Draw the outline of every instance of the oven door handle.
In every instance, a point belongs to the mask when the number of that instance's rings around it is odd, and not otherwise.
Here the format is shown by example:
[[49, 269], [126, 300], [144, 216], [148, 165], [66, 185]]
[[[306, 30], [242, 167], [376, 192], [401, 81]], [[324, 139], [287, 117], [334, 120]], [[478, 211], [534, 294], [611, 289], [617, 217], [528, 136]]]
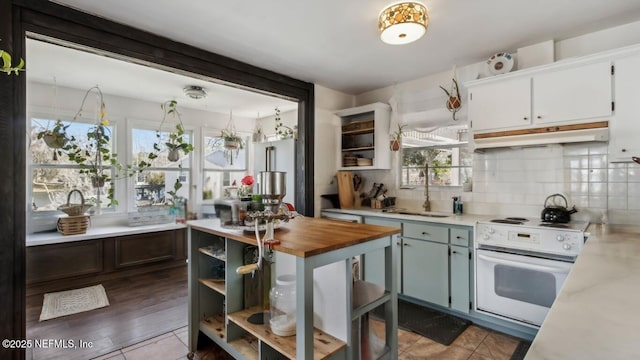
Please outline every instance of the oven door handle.
[[532, 264], [520, 262], [499, 258], [489, 256], [482, 254], [478, 254], [478, 258], [484, 260], [492, 262], [498, 264], [508, 265], [510, 266], [535, 270], [551, 272], [560, 273], [569, 273], [569, 266], [565, 267], [554, 267], [543, 265]]

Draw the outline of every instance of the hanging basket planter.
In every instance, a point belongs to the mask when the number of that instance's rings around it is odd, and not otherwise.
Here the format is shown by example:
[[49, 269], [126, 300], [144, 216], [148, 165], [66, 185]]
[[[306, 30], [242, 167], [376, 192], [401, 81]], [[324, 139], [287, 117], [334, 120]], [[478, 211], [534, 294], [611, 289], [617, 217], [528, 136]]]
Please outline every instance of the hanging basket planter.
[[393, 151], [399, 151], [401, 146], [400, 140], [396, 139], [392, 139], [390, 142], [390, 150]]
[[240, 144], [238, 140], [234, 139], [225, 139], [224, 144], [225, 149], [232, 150], [237, 150], [240, 148]]
[[177, 162], [180, 158], [180, 151], [179, 149], [169, 150], [167, 157], [169, 161], [173, 162]]
[[46, 134], [42, 136], [42, 138], [47, 146], [51, 148], [56, 149], [63, 148], [66, 144], [68, 142], [68, 138], [62, 134], [58, 134], [52, 133], [54, 134]]
[[105, 179], [102, 177], [93, 177], [92, 176], [91, 181], [93, 188], [100, 188], [104, 187], [105, 183]]

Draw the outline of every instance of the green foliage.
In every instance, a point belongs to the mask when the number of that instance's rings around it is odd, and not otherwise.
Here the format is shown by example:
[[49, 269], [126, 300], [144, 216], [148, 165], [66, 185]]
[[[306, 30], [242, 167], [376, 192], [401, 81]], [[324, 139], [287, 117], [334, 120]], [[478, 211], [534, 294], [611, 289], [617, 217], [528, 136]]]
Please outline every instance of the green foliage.
[[[99, 108], [99, 118], [96, 125], [88, 129], [86, 136], [88, 141], [82, 143], [73, 136], [68, 137], [68, 143], [61, 149], [68, 157], [70, 161], [74, 162], [80, 167], [79, 174], [88, 176], [95, 185], [100, 187], [107, 183], [111, 184], [106, 195], [110, 206], [119, 205], [115, 197], [115, 179], [130, 177], [151, 166], [151, 161], [157, 157], [158, 145], [154, 144], [154, 152], [150, 152], [146, 157], [133, 164], [123, 164], [118, 161], [118, 154], [112, 151], [109, 123], [105, 110], [106, 106], [103, 100], [103, 94], [98, 86], [94, 86], [86, 92], [79, 110], [73, 118], [74, 121], [80, 117], [89, 94], [94, 90], [98, 93], [100, 103]], [[116, 172], [113, 178], [107, 166], [115, 167]], [[66, 127], [62, 127], [62, 132], [66, 132]]]
[[404, 133], [404, 128], [407, 126], [398, 124], [398, 128], [397, 130], [393, 132], [391, 136], [392, 140], [396, 140], [400, 141]]
[[[182, 122], [180, 114], [177, 108], [177, 100], [169, 100], [160, 105], [164, 112], [162, 121], [160, 127], [161, 129], [168, 115], [178, 120], [175, 127], [176, 131], [169, 133], [168, 139], [165, 143], [165, 145], [170, 151], [181, 150], [186, 155], [193, 150], [193, 145], [185, 141], [185, 136], [184, 126]], [[160, 129], [156, 132], [156, 136], [160, 141]], [[154, 150], [159, 153], [160, 148], [154, 144]]]
[[177, 193], [182, 187], [183, 186], [181, 182], [178, 177], [175, 182], [172, 191], [167, 191], [167, 194], [171, 196], [172, 197], [171, 201], [173, 204], [174, 205], [177, 203], [180, 198], [181, 197], [177, 196]]
[[278, 107], [276, 107], [275, 110], [275, 126], [276, 134], [281, 137], [279, 138], [286, 139], [294, 136], [295, 132], [295, 130], [290, 127], [283, 124], [280, 115], [280, 111]]
[[4, 50], [0, 50], [0, 56], [2, 59], [2, 67], [0, 67], [0, 71], [5, 73], [9, 75], [13, 74], [18, 75], [20, 71], [24, 71], [25, 61], [21, 58], [17, 66], [12, 66], [12, 57], [8, 52]]

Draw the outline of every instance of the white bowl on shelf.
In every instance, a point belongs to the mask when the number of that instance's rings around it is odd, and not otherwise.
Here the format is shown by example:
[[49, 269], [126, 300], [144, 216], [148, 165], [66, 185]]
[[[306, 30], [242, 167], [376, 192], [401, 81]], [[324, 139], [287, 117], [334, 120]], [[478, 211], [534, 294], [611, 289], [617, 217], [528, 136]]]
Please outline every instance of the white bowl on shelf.
[[357, 165], [360, 166], [372, 166], [372, 159], [368, 158], [358, 158], [357, 161]]

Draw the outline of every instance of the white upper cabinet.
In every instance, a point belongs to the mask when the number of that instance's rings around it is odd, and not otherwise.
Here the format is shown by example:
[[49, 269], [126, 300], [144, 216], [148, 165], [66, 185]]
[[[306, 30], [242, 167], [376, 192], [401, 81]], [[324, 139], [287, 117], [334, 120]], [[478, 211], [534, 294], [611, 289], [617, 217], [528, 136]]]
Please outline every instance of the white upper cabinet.
[[391, 156], [389, 130], [391, 108], [388, 104], [380, 103], [374, 103], [353, 108], [341, 110], [335, 113], [340, 119], [340, 127], [337, 135], [340, 139], [340, 147], [337, 161], [339, 170], [391, 169]]
[[524, 129], [528, 128], [543, 127], [550, 123], [574, 122], [594, 119], [607, 120], [612, 113], [612, 85], [611, 62], [607, 60], [593, 63], [565, 65], [560, 68], [550, 67], [536, 71], [527, 71], [523, 74], [509, 74], [505, 79], [485, 79], [469, 84], [469, 117], [473, 131]]
[[473, 87], [469, 93], [469, 109], [468, 114], [471, 126], [474, 131], [478, 131], [491, 129], [510, 128], [525, 126], [531, 124], [531, 79], [528, 77], [510, 79], [498, 82], [494, 82]]
[[640, 54], [619, 59], [615, 61], [615, 115], [613, 120], [610, 124], [610, 131], [609, 154], [610, 161], [631, 161], [631, 156], [640, 156], [640, 119]]
[[533, 76], [533, 122], [540, 124], [594, 118], [602, 118], [612, 115], [612, 84], [611, 65], [609, 61], [596, 63], [563, 70], [538, 74]]

